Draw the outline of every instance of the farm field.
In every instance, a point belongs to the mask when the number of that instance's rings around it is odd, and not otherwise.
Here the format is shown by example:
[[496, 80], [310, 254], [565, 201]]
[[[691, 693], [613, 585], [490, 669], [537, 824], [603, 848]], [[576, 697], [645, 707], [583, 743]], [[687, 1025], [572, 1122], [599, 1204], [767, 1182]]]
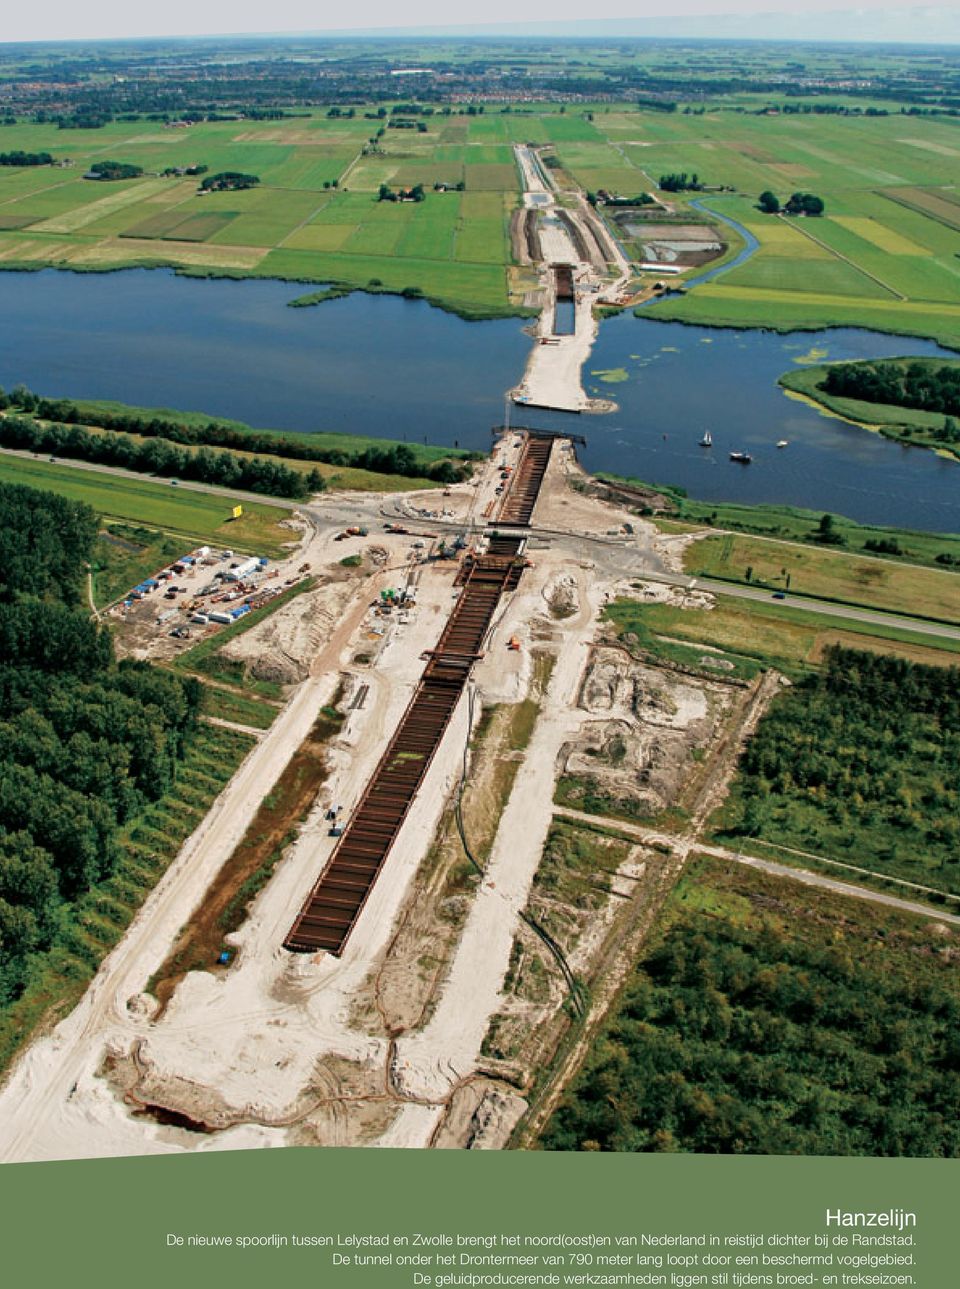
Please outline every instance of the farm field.
[[236, 502], [227, 495], [213, 495], [93, 470], [76, 468], [2, 453], [0, 457], [0, 481], [45, 489], [91, 506], [103, 518], [158, 528], [190, 542], [224, 542], [241, 551], [278, 556], [292, 535], [279, 525], [288, 513], [283, 507], [243, 501], [243, 517], [234, 521], [229, 515]]
[[[400, 291], [413, 287], [435, 302], [471, 317], [523, 312], [521, 299], [510, 293], [508, 220], [519, 199], [519, 178], [511, 156], [513, 143], [538, 142], [555, 174], [589, 191], [653, 192], [662, 173], [695, 172], [707, 187], [733, 190], [699, 194], [709, 209], [741, 222], [761, 243], [753, 256], [688, 294], [671, 296], [656, 305], [655, 316], [696, 322], [784, 329], [857, 324], [960, 344], [959, 151], [951, 122], [923, 117], [823, 115], [764, 111], [769, 100], [742, 94], [716, 98], [703, 113], [669, 113], [619, 104], [536, 105], [509, 112], [489, 103], [483, 115], [442, 108], [417, 120], [424, 130], [386, 128], [371, 149], [373, 124], [361, 114], [330, 118], [318, 111], [293, 120], [204, 122], [180, 130], [143, 122], [114, 122], [101, 129], [60, 131], [51, 125], [0, 126], [0, 146], [47, 151], [73, 165], [0, 175], [0, 264], [6, 267], [51, 264], [80, 268], [169, 263], [191, 273], [234, 273]], [[157, 177], [165, 167], [195, 163], [259, 174], [261, 183], [250, 190], [197, 195], [196, 180]], [[818, 193], [826, 203], [825, 218], [793, 220], [760, 214], [755, 199], [767, 188], [784, 201], [796, 190]], [[86, 166], [103, 156], [144, 166], [143, 178], [99, 185], [80, 178]], [[427, 190], [424, 202], [378, 202], [381, 183], [396, 190], [419, 183]], [[663, 195], [680, 214], [693, 194]]]
[[[605, 612], [621, 637], [636, 635], [642, 648], [670, 657], [669, 649], [675, 640], [700, 647], [699, 657], [705, 647], [723, 651], [730, 660], [773, 666], [792, 676], [802, 676], [819, 663], [829, 646], [839, 644], [891, 655], [932, 665], [956, 666], [960, 649], [960, 642], [944, 638], [932, 644], [931, 639], [914, 633], [856, 623], [838, 625], [838, 620], [794, 607], [729, 599], [720, 595], [713, 609], [688, 609], [624, 599], [614, 601]], [[693, 662], [689, 655], [681, 661]]]
[[960, 621], [960, 576], [952, 572], [916, 567], [880, 558], [845, 553], [830, 548], [792, 544], [729, 534], [701, 539], [687, 546], [683, 568], [691, 574], [763, 585], [797, 594], [826, 598], [898, 613], [952, 622]]
[[821, 891], [813, 908], [804, 886], [699, 856], [694, 858], [666, 902], [656, 938], [633, 969], [591, 1047], [581, 1071], [546, 1127], [541, 1143], [545, 1149], [807, 1155], [955, 1156], [959, 1142], [943, 1126], [954, 1122], [955, 1076], [945, 1072], [959, 997], [950, 946], [935, 923]]

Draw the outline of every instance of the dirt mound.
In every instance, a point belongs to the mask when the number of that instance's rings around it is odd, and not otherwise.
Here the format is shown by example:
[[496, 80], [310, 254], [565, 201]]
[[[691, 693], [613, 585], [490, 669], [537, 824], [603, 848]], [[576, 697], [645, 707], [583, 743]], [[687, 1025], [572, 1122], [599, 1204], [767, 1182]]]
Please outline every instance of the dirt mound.
[[[581, 688], [580, 707], [598, 719], [585, 721], [576, 738], [566, 745], [561, 755], [561, 773], [580, 781], [581, 789], [613, 801], [639, 803], [647, 814], [677, 805], [683, 795], [684, 787], [693, 767], [695, 750], [708, 744], [730, 699], [707, 683], [682, 680], [670, 673], [632, 660], [620, 650], [597, 648]], [[568, 804], [578, 804], [572, 796]]]
[[579, 599], [576, 578], [570, 574], [561, 573], [544, 588], [543, 594], [553, 618], [564, 619], [575, 615], [579, 610]]
[[355, 584], [351, 579], [327, 583], [290, 601], [261, 623], [228, 643], [222, 651], [224, 658], [245, 663], [254, 677], [283, 684], [294, 684], [306, 679], [309, 674], [312, 661], [333, 630], [355, 590]]

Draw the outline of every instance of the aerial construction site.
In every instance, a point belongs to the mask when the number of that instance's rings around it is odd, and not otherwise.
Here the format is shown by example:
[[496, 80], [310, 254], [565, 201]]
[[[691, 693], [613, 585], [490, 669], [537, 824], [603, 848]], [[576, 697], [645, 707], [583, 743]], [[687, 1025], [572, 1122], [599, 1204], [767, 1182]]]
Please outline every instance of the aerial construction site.
[[[628, 487], [598, 484], [580, 469], [574, 438], [514, 427], [496, 432], [492, 451], [468, 480], [439, 492], [323, 495], [292, 515], [287, 555], [265, 573], [266, 560], [241, 562], [205, 587], [289, 585], [298, 594], [223, 648], [229, 663], [283, 687], [283, 704], [267, 730], [248, 730], [253, 745], [214, 805], [171, 863], [73, 1011], [49, 1024], [21, 1054], [0, 1094], [0, 1156], [9, 1161], [295, 1145], [358, 1145], [495, 1149], [536, 1143], [690, 859], [705, 856], [925, 914], [908, 900], [718, 847], [705, 824], [726, 794], [744, 744], [785, 680], [776, 670], [740, 671], [712, 644], [683, 663], [613, 630], [602, 610], [617, 599], [701, 613], [714, 607], [716, 587], [683, 573], [683, 555], [696, 533], [656, 528]], [[171, 656], [187, 627], [154, 632], [123, 602], [120, 641], [134, 657]], [[941, 911], [944, 929], [960, 919]]]
[[[505, 430], [470, 482], [451, 487], [440, 511], [424, 507], [436, 494], [323, 498], [303, 509], [278, 577], [312, 564], [316, 585], [242, 637], [245, 663], [286, 681], [286, 703], [175, 860], [74, 1011], [25, 1050], [1, 1094], [2, 1158], [14, 1160], [305, 1144], [362, 1144], [498, 1148], [537, 1130], [670, 885], [774, 682], [695, 681], [639, 661], [605, 639], [598, 615], [604, 603], [643, 573], [646, 594], [682, 603], [692, 595], [678, 566], [678, 543], [588, 490], [571, 440], [539, 431]], [[684, 807], [689, 826], [680, 839], [637, 828], [608, 833], [584, 812], [553, 804], [556, 782], [584, 761], [617, 792]], [[270, 878], [250, 900], [238, 925], [209, 951], [214, 916], [244, 888], [238, 858], [263, 828], [276, 854]], [[571, 881], [549, 869], [556, 828], [587, 835], [595, 871]], [[293, 774], [300, 786], [294, 818], [268, 817], [280, 785]], [[343, 521], [352, 515], [364, 556], [348, 573], [340, 559]]]

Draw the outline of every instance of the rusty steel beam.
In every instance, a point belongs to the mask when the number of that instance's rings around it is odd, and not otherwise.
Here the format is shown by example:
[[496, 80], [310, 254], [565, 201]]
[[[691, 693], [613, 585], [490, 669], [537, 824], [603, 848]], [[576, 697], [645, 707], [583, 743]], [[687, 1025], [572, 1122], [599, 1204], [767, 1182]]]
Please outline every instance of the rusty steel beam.
[[[430, 652], [422, 677], [346, 828], [321, 875], [303, 905], [283, 944], [293, 952], [328, 951], [338, 957], [352, 932], [445, 733], [503, 594], [516, 586], [523, 563], [517, 560], [524, 538], [497, 536], [495, 552], [475, 559], [464, 580], [463, 589], [435, 649]], [[551, 449], [548, 441], [545, 454], [535, 452], [524, 486], [528, 497], [533, 489], [532, 509]]]

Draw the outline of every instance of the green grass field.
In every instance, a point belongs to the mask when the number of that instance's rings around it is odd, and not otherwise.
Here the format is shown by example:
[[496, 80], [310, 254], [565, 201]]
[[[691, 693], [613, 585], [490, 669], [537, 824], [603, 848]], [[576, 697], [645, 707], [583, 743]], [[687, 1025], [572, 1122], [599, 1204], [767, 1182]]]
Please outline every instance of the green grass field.
[[292, 534], [279, 525], [292, 508], [242, 501], [243, 517], [231, 520], [231, 509], [238, 502], [227, 494], [217, 495], [116, 475], [103, 471], [66, 466], [0, 452], [0, 480], [51, 491], [89, 505], [103, 518], [153, 527], [192, 543], [213, 541], [246, 552], [255, 552], [274, 557], [281, 555]]
[[695, 575], [747, 582], [746, 571], [751, 570], [750, 582], [780, 590], [789, 588], [790, 594], [825, 598], [902, 614], [960, 623], [960, 575], [952, 572], [912, 566], [890, 560], [841, 552], [837, 548], [794, 544], [729, 534], [711, 537], [689, 544], [684, 557], [684, 570]]
[[[374, 278], [388, 291], [417, 287], [432, 300], [472, 317], [522, 312], [521, 297], [509, 286], [511, 258], [506, 229], [520, 190], [511, 145], [529, 141], [547, 145], [562, 182], [626, 193], [655, 190], [660, 174], [684, 170], [735, 193], [706, 194], [707, 205], [744, 223], [761, 242], [758, 253], [712, 282], [656, 304], [655, 316], [696, 322], [786, 329], [857, 324], [960, 344], [960, 265], [956, 253], [960, 155], [951, 121], [922, 117], [762, 113], [768, 99], [742, 94], [712, 101], [703, 116], [645, 110], [621, 104], [578, 105], [574, 110], [545, 102], [512, 114], [491, 106], [483, 116], [433, 115], [424, 133], [390, 129], [365, 156], [371, 122], [314, 114], [293, 120], [208, 122], [175, 132], [157, 124], [113, 122], [100, 131], [59, 131], [52, 125], [21, 124], [3, 129], [5, 147], [50, 151], [73, 166], [5, 174], [0, 189], [0, 266], [52, 264], [81, 268], [169, 263], [191, 273], [224, 272], [366, 287]], [[194, 162], [259, 174], [258, 188], [199, 196], [194, 179], [157, 177], [160, 169]], [[755, 198], [767, 188], [784, 200], [796, 189], [818, 193], [826, 202], [826, 218], [792, 221], [760, 214]], [[143, 166], [143, 178], [102, 186], [80, 178], [89, 161], [106, 155]], [[378, 203], [381, 182], [397, 188], [422, 182], [428, 194], [422, 203]], [[465, 191], [433, 192], [434, 182], [466, 184]], [[686, 196], [671, 199], [682, 213]]]
[[931, 665], [956, 666], [960, 650], [960, 641], [927, 637], [908, 631], [842, 621], [786, 605], [739, 600], [719, 595], [712, 609], [682, 609], [667, 605], [624, 599], [614, 601], [605, 612], [620, 638], [636, 637], [640, 648], [691, 665], [692, 655], [676, 658], [672, 652], [676, 640], [700, 647], [718, 651], [730, 660], [772, 666], [793, 676], [803, 675], [819, 663], [827, 646], [834, 644], [891, 654]]

